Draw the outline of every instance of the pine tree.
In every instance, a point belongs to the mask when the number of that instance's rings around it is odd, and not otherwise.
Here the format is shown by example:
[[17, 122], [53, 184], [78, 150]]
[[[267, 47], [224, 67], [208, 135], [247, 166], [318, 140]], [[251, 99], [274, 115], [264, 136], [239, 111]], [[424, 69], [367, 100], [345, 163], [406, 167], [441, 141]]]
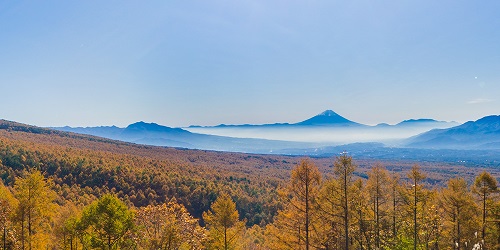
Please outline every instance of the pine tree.
[[133, 212], [129, 210], [125, 204], [115, 196], [110, 194], [106, 194], [83, 209], [82, 215], [78, 224], [77, 227], [83, 237], [82, 238], [82, 244], [84, 244], [86, 248], [91, 247], [109, 250], [114, 249], [122, 249], [132, 243], [129, 236], [134, 228], [133, 220], [134, 216]]

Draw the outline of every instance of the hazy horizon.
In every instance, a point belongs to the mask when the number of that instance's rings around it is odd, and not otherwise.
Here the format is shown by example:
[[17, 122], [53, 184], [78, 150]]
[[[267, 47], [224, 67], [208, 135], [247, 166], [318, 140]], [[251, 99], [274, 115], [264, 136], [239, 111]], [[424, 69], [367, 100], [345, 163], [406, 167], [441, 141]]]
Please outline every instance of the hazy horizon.
[[301, 2], [279, 1], [216, 1], [186, 2], [137, 2], [95, 1], [73, 2], [47, 1], [42, 2], [22, 1], [0, 3], [0, 81], [2, 92], [0, 118], [45, 127], [67, 126], [79, 127], [116, 125], [122, 127], [137, 121], [153, 122], [172, 127], [183, 127], [194, 125], [295, 123], [313, 116], [324, 110], [331, 109], [350, 120], [369, 125], [384, 123], [393, 124], [409, 119], [429, 118], [462, 123], [498, 113], [500, 88], [500, 34], [497, 30], [500, 25], [500, 1], [467, 2], [463, 1], [374, 2], [314, 1]]

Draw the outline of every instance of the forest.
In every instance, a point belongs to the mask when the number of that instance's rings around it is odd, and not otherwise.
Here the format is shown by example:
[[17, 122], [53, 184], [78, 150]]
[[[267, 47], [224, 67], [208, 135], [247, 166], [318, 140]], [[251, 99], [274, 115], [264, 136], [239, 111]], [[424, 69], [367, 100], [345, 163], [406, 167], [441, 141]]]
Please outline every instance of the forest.
[[61, 132], [3, 121], [0, 125], [0, 236], [2, 249], [498, 249], [500, 245], [500, 199], [497, 188], [498, 170], [445, 165], [437, 166], [426, 163], [397, 163], [365, 161], [345, 153], [329, 159], [241, 154], [142, 146], [94, 137]]

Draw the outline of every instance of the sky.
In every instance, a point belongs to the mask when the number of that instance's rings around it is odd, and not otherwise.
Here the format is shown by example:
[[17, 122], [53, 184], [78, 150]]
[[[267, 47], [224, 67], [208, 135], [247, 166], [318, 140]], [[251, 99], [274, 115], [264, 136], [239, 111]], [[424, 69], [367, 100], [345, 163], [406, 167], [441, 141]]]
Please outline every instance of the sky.
[[229, 0], [169, 1], [21, 1], [0, 1], [0, 118], [40, 126], [88, 126], [115, 125], [123, 127], [137, 121], [155, 122], [167, 126], [174, 126], [290, 122], [298, 122], [330, 109], [351, 120], [364, 124], [397, 123], [406, 119], [427, 118], [463, 122], [500, 113], [500, 1], [423, 0], [419, 1], [318, 1]]

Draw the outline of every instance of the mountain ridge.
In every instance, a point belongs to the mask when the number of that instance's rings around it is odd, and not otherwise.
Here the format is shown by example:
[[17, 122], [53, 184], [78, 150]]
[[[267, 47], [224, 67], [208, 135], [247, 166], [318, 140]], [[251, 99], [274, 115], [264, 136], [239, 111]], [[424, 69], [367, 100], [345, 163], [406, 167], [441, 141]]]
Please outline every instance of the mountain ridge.
[[435, 129], [408, 139], [406, 145], [407, 147], [428, 148], [460, 149], [467, 148], [481, 148], [486, 147], [490, 148], [500, 149], [500, 115], [491, 115], [479, 119], [475, 121], [469, 121], [461, 125], [445, 129]]
[[281, 127], [312, 126], [326, 126], [330, 125], [335, 126], [360, 126], [373, 127], [390, 126], [388, 127], [403, 126], [419, 125], [430, 124], [440, 124], [449, 127], [459, 125], [459, 123], [452, 121], [441, 121], [429, 118], [422, 118], [408, 119], [392, 125], [387, 123], [381, 123], [372, 126], [352, 121], [340, 115], [334, 111], [329, 109], [322, 112], [314, 116], [299, 122], [293, 123], [286, 122], [278, 123], [252, 124], [219, 124], [214, 126], [192, 125], [184, 128], [235, 128], [240, 127], [244, 128], [267, 127]]

